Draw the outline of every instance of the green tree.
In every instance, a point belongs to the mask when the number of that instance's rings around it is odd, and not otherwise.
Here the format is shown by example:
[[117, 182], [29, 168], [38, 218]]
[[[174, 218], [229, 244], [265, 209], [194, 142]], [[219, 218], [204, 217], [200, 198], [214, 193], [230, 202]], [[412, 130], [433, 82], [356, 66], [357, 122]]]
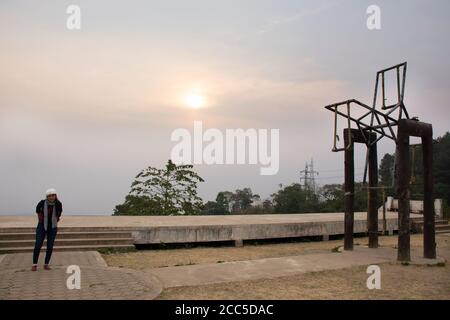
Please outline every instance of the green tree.
[[[344, 184], [331, 184], [325, 186], [321, 188], [320, 195], [321, 201], [320, 206], [320, 212], [342, 212], [345, 207], [345, 199]], [[360, 212], [367, 211], [368, 201], [368, 185], [361, 182], [355, 182], [354, 203], [354, 212], [362, 211]], [[381, 197], [378, 197], [380, 207], [382, 203]]]
[[380, 186], [391, 187], [393, 184], [394, 168], [395, 160], [395, 156], [390, 154], [385, 154], [383, 158], [381, 160], [379, 168], [379, 184]]
[[[445, 199], [447, 205], [450, 205], [450, 133], [448, 132], [435, 140], [433, 146], [433, 167], [434, 189], [434, 197]], [[423, 154], [421, 146], [410, 146], [410, 155], [411, 177], [410, 181], [411, 197], [418, 200], [423, 199]], [[380, 184], [390, 186], [392, 183], [392, 173], [390, 173], [394, 164], [394, 154], [386, 154], [382, 159], [379, 170], [380, 176]], [[395, 189], [390, 189], [387, 194], [395, 196]]]
[[233, 212], [243, 212], [250, 208], [254, 198], [254, 197], [258, 195], [253, 195], [252, 190], [249, 188], [244, 188], [242, 189], [237, 189], [234, 194], [233, 192], [232, 198], [232, 202]]
[[[164, 169], [149, 167], [141, 171], [137, 176], [131, 186], [130, 196], [124, 204], [116, 207], [115, 214], [125, 214], [125, 212], [131, 213], [130, 208], [137, 207], [136, 201], [141, 208], [140, 212], [150, 212], [154, 214], [159, 211], [161, 215], [182, 214], [195, 214], [199, 213], [203, 205], [202, 199], [197, 194], [197, 183], [205, 181], [192, 170], [193, 165], [176, 165], [170, 159]], [[146, 204], [150, 207], [142, 211], [142, 204]], [[125, 209], [129, 211], [120, 211]]]
[[[441, 137], [439, 137], [434, 141], [433, 148], [433, 167], [434, 189], [434, 198], [442, 198], [446, 200], [447, 204], [450, 204], [450, 133], [447, 133]], [[423, 199], [423, 152], [421, 146], [411, 146], [411, 192], [414, 198], [419, 199]]]
[[260, 206], [256, 207], [251, 205], [256, 201], [261, 201], [259, 194], [254, 194], [250, 188], [245, 188], [241, 190], [239, 188], [234, 192], [226, 191], [222, 191], [217, 194], [216, 201], [209, 201], [205, 204], [205, 208], [203, 211], [204, 214], [230, 214], [230, 208], [233, 213], [243, 214], [266, 213], [270, 213], [272, 210], [272, 205], [270, 200], [265, 200]]
[[227, 213], [222, 206], [218, 203], [214, 201], [209, 201], [204, 205], [204, 209], [202, 210], [202, 214], [209, 215], [223, 215]]
[[320, 208], [320, 212], [339, 212], [343, 211], [344, 205], [344, 188], [342, 184], [329, 184], [323, 186], [320, 190], [319, 194], [321, 199]]
[[230, 208], [232, 201], [233, 197], [233, 193], [229, 191], [222, 191], [217, 194], [216, 201], [220, 208], [220, 210], [222, 210], [224, 214], [229, 213], [230, 213]]
[[446, 200], [448, 206], [450, 206], [450, 134], [448, 131], [445, 135], [437, 139], [434, 148], [433, 157], [434, 155], [434, 163], [433, 170], [434, 168], [435, 198], [442, 198]]
[[274, 210], [277, 213], [301, 213], [316, 212], [319, 208], [319, 203], [317, 195], [310, 191], [306, 190], [298, 183], [294, 183], [279, 190], [277, 193], [273, 194]]
[[269, 199], [265, 199], [263, 202], [263, 209], [265, 213], [272, 213], [274, 209], [273, 208], [273, 204], [271, 200]]
[[150, 198], [146, 196], [137, 196], [128, 194], [130, 195], [127, 195], [123, 204], [120, 204], [115, 207], [113, 215], [161, 215], [163, 211], [159, 204]]

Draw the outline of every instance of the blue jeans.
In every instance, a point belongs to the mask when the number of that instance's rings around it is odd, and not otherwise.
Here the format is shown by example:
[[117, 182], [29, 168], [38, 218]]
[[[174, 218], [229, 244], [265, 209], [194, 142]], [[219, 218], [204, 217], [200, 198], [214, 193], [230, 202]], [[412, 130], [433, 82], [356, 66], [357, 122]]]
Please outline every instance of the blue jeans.
[[44, 222], [39, 222], [36, 229], [36, 238], [34, 250], [33, 255], [33, 264], [37, 264], [38, 262], [40, 251], [42, 247], [45, 237], [47, 237], [47, 244], [46, 249], [45, 264], [49, 264], [52, 255], [53, 247], [57, 232], [57, 228], [48, 228], [47, 231], [44, 228]]

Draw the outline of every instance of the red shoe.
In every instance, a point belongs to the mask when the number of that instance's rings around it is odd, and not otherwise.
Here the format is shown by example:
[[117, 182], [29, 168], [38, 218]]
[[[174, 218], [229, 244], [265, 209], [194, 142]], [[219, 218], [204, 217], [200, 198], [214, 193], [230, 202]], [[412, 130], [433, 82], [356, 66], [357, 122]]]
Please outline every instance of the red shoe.
[[51, 270], [51, 267], [48, 265], [44, 265], [44, 269], [47, 270]]
[[33, 265], [31, 269], [31, 271], [37, 271], [37, 266], [35, 265]]

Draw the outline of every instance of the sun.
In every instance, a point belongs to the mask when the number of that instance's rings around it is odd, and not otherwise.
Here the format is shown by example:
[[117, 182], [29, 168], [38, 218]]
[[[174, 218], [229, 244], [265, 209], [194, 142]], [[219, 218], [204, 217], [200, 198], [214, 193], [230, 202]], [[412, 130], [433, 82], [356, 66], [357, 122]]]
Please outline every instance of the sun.
[[184, 98], [186, 106], [187, 106], [194, 109], [201, 108], [205, 106], [206, 100], [205, 96], [198, 94], [192, 93], [188, 95]]

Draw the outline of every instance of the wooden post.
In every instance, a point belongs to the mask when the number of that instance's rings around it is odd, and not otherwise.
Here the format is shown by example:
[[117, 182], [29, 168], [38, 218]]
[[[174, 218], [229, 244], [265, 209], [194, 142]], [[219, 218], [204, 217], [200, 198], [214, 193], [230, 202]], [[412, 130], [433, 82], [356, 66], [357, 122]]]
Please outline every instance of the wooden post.
[[408, 119], [402, 119], [398, 121], [398, 137], [397, 141], [398, 163], [398, 185], [397, 189], [399, 209], [399, 229], [398, 252], [398, 260], [405, 261], [410, 261], [410, 223], [409, 219], [410, 211], [410, 194], [409, 185], [410, 179], [409, 136], [421, 137], [423, 149], [424, 185], [424, 257], [433, 259], [436, 258], [435, 229], [435, 220], [433, 204], [433, 142], [432, 138], [433, 132], [431, 124], [421, 122]]
[[382, 191], [383, 207], [383, 235], [386, 235], [387, 231], [386, 212], [386, 200], [385, 189], [386, 188], [382, 187]]
[[344, 250], [353, 250], [353, 240], [354, 218], [354, 144], [351, 137], [351, 129], [344, 129], [345, 158], [345, 186], [344, 190], [345, 194], [345, 207], [344, 230]]
[[424, 190], [424, 202], [423, 206], [424, 210], [423, 212], [424, 216], [424, 258], [436, 259], [435, 227], [435, 220], [433, 196], [433, 172], [432, 168], [433, 164], [433, 147], [432, 132], [429, 132], [426, 136], [422, 137], [423, 155]]
[[410, 178], [409, 135], [408, 135], [405, 122], [400, 120], [398, 124], [397, 152], [398, 160], [398, 174], [397, 181], [398, 179], [397, 187], [399, 224], [398, 239], [398, 255], [397, 257], [398, 261], [410, 261], [410, 193], [409, 186]]
[[[377, 146], [376, 142], [371, 144], [369, 148], [369, 179], [368, 218], [367, 220], [368, 224], [369, 244], [369, 248], [378, 248], [378, 192], [377, 188], [378, 184], [378, 173], [377, 150]], [[376, 134], [372, 134], [369, 138], [371, 142], [376, 141]]]

